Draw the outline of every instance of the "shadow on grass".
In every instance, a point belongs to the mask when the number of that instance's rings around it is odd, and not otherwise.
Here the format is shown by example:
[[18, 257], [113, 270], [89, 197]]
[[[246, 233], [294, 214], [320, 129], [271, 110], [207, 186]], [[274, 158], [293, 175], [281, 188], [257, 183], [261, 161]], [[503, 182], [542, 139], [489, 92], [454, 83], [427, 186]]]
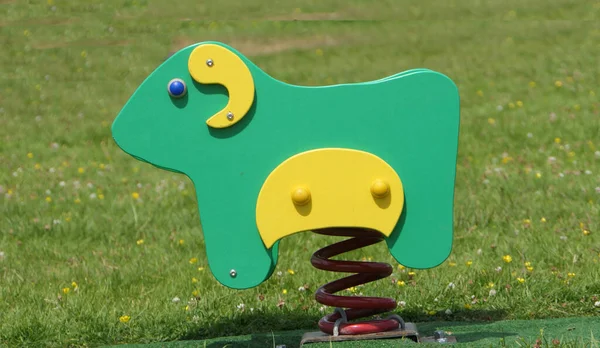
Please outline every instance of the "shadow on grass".
[[[285, 344], [287, 348], [298, 347], [303, 334], [312, 331], [318, 331], [317, 323], [322, 316], [307, 313], [291, 311], [268, 313], [244, 313], [234, 318], [224, 318], [206, 327], [201, 327], [186, 333], [182, 336], [180, 341], [171, 343], [173, 347], [183, 345], [187, 346], [220, 348], [225, 347], [274, 347], [278, 345]], [[421, 336], [432, 336], [435, 330], [448, 327], [466, 326], [492, 322], [504, 319], [507, 313], [501, 310], [493, 311], [484, 311], [470, 310], [456, 312], [451, 316], [428, 316], [419, 312], [403, 311], [399, 313], [405, 321], [416, 323]], [[457, 341], [465, 343], [478, 341], [484, 339], [498, 339], [516, 334], [509, 332], [477, 331], [472, 332], [455, 334]]]

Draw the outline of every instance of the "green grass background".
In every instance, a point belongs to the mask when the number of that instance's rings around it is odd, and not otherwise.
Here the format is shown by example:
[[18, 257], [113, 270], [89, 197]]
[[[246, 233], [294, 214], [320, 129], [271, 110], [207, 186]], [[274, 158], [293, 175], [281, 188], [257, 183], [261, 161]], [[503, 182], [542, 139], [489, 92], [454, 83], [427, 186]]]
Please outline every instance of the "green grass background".
[[461, 127], [455, 201], [455, 241], [450, 259], [433, 270], [399, 269], [383, 244], [347, 254], [344, 258], [391, 262], [396, 270], [391, 278], [354, 289], [354, 294], [389, 296], [402, 303], [397, 311], [407, 320], [420, 323], [598, 317], [600, 296], [600, 87], [600, 2], [576, 0], [484, 1], [273, 1], [207, 1], [75, 0], [4, 1], [0, 1], [0, 164], [1, 215], [0, 220], [0, 346], [86, 346], [190, 340], [288, 330], [312, 331], [323, 312], [312, 296], [317, 287], [338, 276], [311, 268], [310, 254], [337, 239], [305, 233], [284, 238], [277, 270], [267, 282], [251, 290], [235, 291], [221, 286], [208, 271], [194, 190], [188, 178], [144, 164], [124, 154], [111, 139], [110, 124], [136, 87], [172, 52], [194, 42], [213, 39], [234, 46], [275, 78], [294, 84], [317, 85], [370, 81], [420, 66], [439, 71], [456, 81], [461, 95]]

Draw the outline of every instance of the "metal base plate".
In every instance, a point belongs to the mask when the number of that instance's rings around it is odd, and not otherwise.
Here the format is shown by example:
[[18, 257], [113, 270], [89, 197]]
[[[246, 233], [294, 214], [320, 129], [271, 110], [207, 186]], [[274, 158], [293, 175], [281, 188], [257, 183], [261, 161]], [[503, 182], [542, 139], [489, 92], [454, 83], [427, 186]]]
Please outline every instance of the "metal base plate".
[[445, 336], [443, 341], [439, 341], [434, 337], [420, 337], [415, 324], [409, 322], [405, 324], [405, 329], [398, 329], [385, 332], [360, 335], [341, 335], [337, 336], [329, 335], [320, 331], [304, 333], [300, 343], [301, 346], [308, 343], [327, 342], [352, 341], [382, 339], [398, 339], [403, 338], [411, 340], [418, 343], [456, 343], [456, 338], [452, 336]]

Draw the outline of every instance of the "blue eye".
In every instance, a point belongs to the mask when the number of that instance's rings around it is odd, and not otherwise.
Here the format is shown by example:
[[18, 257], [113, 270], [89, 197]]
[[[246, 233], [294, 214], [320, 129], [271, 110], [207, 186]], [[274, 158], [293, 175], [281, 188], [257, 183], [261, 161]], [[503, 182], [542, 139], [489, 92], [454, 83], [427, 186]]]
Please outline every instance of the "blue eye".
[[185, 95], [187, 89], [184, 81], [178, 78], [176, 78], [171, 80], [168, 84], [168, 91], [169, 95], [175, 98], [179, 98]]

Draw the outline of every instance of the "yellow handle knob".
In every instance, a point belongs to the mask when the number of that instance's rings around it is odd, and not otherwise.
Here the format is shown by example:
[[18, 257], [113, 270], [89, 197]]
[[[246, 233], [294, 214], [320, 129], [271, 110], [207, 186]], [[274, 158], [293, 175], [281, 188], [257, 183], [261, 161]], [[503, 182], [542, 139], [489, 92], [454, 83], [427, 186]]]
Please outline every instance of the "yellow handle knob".
[[376, 198], [382, 198], [386, 197], [389, 193], [390, 189], [390, 187], [388, 183], [382, 180], [378, 179], [377, 179], [372, 183], [371, 188], [371, 194]]
[[305, 205], [310, 202], [311, 198], [311, 194], [308, 188], [303, 187], [299, 187], [294, 190], [293, 190], [291, 195], [293, 203], [300, 206]]

